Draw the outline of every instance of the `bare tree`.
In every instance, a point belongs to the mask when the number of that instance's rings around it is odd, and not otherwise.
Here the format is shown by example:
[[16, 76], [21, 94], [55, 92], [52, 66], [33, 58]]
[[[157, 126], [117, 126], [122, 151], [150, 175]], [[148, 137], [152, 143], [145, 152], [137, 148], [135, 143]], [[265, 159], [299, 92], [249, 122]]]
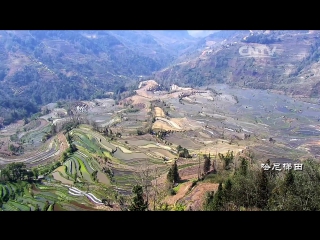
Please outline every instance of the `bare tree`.
[[137, 170], [134, 176], [136, 183], [142, 186], [144, 190], [144, 192], [146, 196], [146, 200], [149, 206], [149, 204], [152, 199], [153, 205], [153, 210], [157, 209], [156, 208], [156, 206], [159, 202], [159, 198], [160, 200], [162, 195], [161, 187], [161, 183], [160, 185], [158, 179], [161, 175], [160, 168], [156, 166], [147, 166], [146, 164], [142, 164]]
[[201, 163], [200, 165], [201, 161], [200, 156], [200, 152], [199, 150], [198, 158], [199, 162], [198, 169], [198, 180], [200, 180], [201, 170], [201, 166], [200, 168]]
[[141, 186], [142, 186], [143, 189], [145, 194], [146, 194], [146, 201], [148, 205], [149, 203], [149, 199], [150, 189], [152, 185], [151, 183], [152, 177], [152, 168], [151, 170], [150, 166], [146, 166], [146, 164], [141, 164], [135, 173], [134, 177], [137, 184]]
[[153, 197], [153, 209], [155, 212], [156, 208], [157, 203], [158, 205], [158, 200], [161, 196], [160, 197], [161, 193], [160, 185], [158, 183], [158, 178], [159, 178], [161, 174], [159, 170], [159, 167], [155, 167], [152, 171], [152, 175], [153, 179], [152, 183]]

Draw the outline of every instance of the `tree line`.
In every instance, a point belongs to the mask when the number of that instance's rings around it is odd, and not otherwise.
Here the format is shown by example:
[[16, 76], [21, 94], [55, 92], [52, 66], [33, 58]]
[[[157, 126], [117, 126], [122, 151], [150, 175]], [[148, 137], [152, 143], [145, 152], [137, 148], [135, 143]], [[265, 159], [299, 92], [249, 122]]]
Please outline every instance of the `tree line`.
[[240, 167], [226, 179], [220, 182], [217, 192], [208, 192], [204, 201], [203, 210], [212, 211], [228, 211], [251, 210], [282, 211], [313, 211], [320, 210], [320, 164], [313, 160], [307, 160], [303, 162], [303, 170], [297, 171], [292, 169], [285, 171], [278, 171], [272, 168], [273, 164], [268, 161], [267, 162], [271, 167], [268, 171], [254, 165], [244, 158], [240, 158]]

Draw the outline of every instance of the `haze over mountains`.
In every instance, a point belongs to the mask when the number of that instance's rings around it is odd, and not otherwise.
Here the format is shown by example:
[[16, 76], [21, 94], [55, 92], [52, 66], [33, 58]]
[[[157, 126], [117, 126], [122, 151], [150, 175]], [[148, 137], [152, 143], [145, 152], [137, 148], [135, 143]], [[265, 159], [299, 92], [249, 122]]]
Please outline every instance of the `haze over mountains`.
[[114, 92], [116, 97], [120, 98], [122, 94], [131, 92], [139, 79], [154, 79], [165, 87], [169, 86], [174, 83], [184, 86], [202, 86], [213, 83], [226, 83], [251, 88], [272, 89], [299, 96], [311, 98], [317, 101], [320, 92], [319, 63], [320, 31], [269, 31], [265, 30], [257, 31], [246, 30], [242, 31], [217, 31], [208, 36], [195, 38], [190, 35], [187, 30], [175, 31], [145, 31], [141, 30], [123, 31], [16, 31], [0, 31], [0, 117], [5, 125], [38, 111], [40, 106], [48, 103], [66, 99], [73, 100], [80, 100], [97, 98], [106, 96], [106, 92]]

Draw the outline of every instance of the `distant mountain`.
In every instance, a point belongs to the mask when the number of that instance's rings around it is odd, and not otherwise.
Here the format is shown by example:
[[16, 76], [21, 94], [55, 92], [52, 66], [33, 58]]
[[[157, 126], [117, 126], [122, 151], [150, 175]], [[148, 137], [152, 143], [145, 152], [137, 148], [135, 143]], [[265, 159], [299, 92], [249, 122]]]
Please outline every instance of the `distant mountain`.
[[[42, 30], [28, 31], [16, 31], [0, 31], [0, 115], [9, 123], [20, 117], [26, 116], [31, 112], [35, 112], [38, 106], [60, 100], [69, 99], [76, 100], [103, 97], [105, 92], [112, 91], [118, 93], [125, 91], [127, 86], [142, 76], [147, 76], [171, 63], [185, 49], [195, 41], [186, 31], [93, 31]], [[33, 106], [27, 109], [24, 105]]]
[[213, 83], [225, 83], [252, 88], [270, 89], [279, 90], [288, 94], [299, 95], [303, 97], [320, 98], [320, 64], [319, 60], [320, 54], [320, 31], [297, 30], [293, 31], [285, 30], [278, 31], [262, 30], [249, 30], [233, 31], [229, 30], [216, 32], [200, 40], [179, 58], [179, 62], [173, 65], [155, 73], [153, 78], [157, 81], [163, 84], [179, 83], [186, 86], [202, 86]]
[[216, 32], [220, 31], [222, 30], [188, 30], [189, 35], [194, 36], [192, 37], [202, 38], [207, 36]]
[[285, 93], [311, 98], [319, 98], [320, 94], [320, 31], [297, 30], [293, 31], [283, 30], [223, 30], [217, 31], [203, 38], [192, 37], [187, 30], [103, 30], [85, 30], [77, 31], [55, 30], [19, 31], [0, 31], [0, 123], [8, 124], [38, 111], [41, 105], [62, 100], [81, 100], [105, 97], [107, 92], [114, 92], [114, 98], [119, 99], [121, 93], [132, 94], [138, 79], [152, 78], [164, 86], [169, 86], [173, 83], [183, 86], [202, 86], [214, 83], [225, 83], [243, 87], [280, 90]]

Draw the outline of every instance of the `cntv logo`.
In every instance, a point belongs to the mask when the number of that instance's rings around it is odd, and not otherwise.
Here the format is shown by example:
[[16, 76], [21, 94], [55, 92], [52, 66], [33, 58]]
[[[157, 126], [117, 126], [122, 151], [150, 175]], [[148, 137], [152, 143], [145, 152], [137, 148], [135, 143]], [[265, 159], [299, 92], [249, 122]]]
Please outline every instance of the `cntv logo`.
[[276, 50], [276, 46], [272, 48], [272, 49], [265, 45], [260, 45], [258, 46], [243, 46], [239, 48], [239, 54], [243, 57], [264, 57], [274, 57], [275, 52]]

